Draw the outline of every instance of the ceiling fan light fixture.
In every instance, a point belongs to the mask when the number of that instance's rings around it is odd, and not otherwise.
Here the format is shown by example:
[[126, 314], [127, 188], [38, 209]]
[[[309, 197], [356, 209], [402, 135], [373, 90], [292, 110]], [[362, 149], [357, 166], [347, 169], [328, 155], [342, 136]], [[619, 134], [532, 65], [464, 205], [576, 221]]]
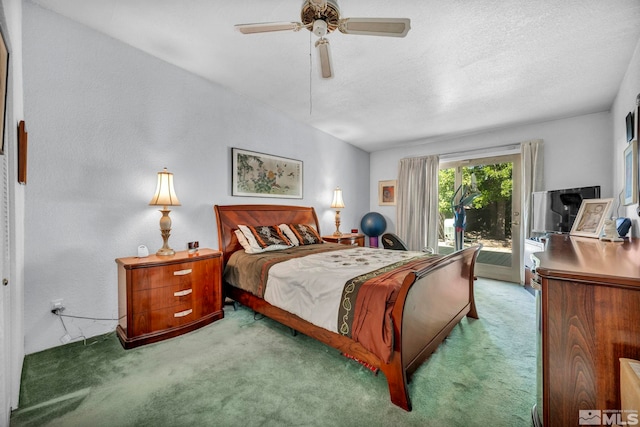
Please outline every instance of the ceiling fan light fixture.
[[[301, 12], [301, 24], [310, 31], [313, 31], [315, 21], [320, 20], [324, 21], [327, 26], [327, 34], [337, 29], [340, 18], [340, 11], [335, 1], [329, 0], [322, 2], [311, 0], [307, 0], [303, 5]], [[316, 3], [324, 3], [321, 5]]]
[[325, 36], [327, 33], [327, 24], [324, 20], [320, 19], [314, 21], [313, 26], [313, 30], [312, 30], [315, 35], [321, 38]]

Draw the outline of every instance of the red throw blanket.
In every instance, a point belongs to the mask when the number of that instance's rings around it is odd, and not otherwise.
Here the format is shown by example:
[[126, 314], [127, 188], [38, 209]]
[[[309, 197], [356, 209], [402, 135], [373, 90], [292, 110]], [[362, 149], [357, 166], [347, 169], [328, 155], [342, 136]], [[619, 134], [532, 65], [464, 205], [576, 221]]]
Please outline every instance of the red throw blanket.
[[338, 329], [341, 334], [349, 337], [360, 343], [364, 347], [388, 363], [391, 356], [393, 343], [393, 334], [391, 318], [391, 312], [404, 279], [410, 272], [419, 270], [435, 262], [440, 257], [434, 256], [424, 258], [402, 261], [352, 279], [345, 284], [338, 317]]

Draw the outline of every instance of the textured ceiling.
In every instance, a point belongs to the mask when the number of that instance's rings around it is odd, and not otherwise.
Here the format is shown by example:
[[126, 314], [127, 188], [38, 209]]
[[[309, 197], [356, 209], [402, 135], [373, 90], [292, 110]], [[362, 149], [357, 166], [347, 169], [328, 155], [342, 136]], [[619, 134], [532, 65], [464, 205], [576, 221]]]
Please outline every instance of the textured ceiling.
[[382, 0], [345, 0], [339, 3], [342, 17], [410, 17], [412, 28], [405, 38], [346, 35], [336, 31], [327, 36], [331, 44], [335, 78], [323, 81], [319, 75], [316, 52], [312, 45], [317, 38], [307, 31], [242, 35], [233, 24], [278, 21], [299, 21], [303, 0], [174, 0], [31, 0], [36, 3], [266, 105], [267, 104], [293, 118], [368, 151], [412, 143], [433, 141], [491, 129], [609, 110], [640, 37], [640, 0], [451, 0], [446, 2], [431, 0], [394, 1]]

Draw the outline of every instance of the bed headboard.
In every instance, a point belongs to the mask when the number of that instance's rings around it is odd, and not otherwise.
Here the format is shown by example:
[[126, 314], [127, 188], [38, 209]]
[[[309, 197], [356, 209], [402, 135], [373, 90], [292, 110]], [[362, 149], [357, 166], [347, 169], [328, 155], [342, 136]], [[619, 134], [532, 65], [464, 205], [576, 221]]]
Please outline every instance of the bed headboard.
[[274, 225], [284, 223], [290, 223], [303, 224], [314, 227], [320, 235], [320, 230], [318, 220], [314, 208], [312, 207], [277, 205], [215, 205], [214, 210], [216, 215], [218, 231], [219, 248], [223, 253], [223, 261], [225, 266], [232, 253], [243, 248], [239, 243], [234, 232], [238, 225]]

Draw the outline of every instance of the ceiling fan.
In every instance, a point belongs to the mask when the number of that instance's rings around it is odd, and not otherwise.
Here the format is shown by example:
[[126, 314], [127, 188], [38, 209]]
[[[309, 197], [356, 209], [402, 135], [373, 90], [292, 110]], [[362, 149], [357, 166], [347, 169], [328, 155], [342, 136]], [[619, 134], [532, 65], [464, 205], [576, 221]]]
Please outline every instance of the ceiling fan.
[[341, 18], [339, 9], [336, 0], [304, 0], [301, 12], [301, 22], [273, 22], [242, 24], [234, 25], [242, 34], [250, 34], [281, 31], [298, 31], [304, 27], [319, 37], [315, 44], [318, 49], [320, 61], [321, 72], [322, 78], [333, 78], [333, 72], [329, 47], [329, 42], [325, 36], [337, 29], [344, 34], [403, 37], [407, 34], [410, 28], [410, 19], [406, 18]]

